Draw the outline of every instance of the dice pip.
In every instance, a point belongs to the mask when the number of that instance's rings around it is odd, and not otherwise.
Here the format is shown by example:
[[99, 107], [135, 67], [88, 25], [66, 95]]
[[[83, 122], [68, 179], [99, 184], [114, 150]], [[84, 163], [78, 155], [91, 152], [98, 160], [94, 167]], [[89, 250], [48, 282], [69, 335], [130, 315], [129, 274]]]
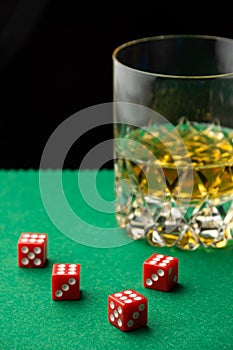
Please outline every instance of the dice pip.
[[44, 233], [29, 233], [25, 232], [20, 235], [18, 242], [18, 267], [35, 268], [41, 268], [45, 266], [47, 258], [48, 235]]
[[52, 275], [52, 300], [80, 300], [80, 264], [53, 264]]
[[178, 258], [170, 256], [166, 256], [162, 254], [154, 254], [144, 261], [143, 266], [143, 284], [145, 288], [150, 288], [152, 289], [166, 292], [170, 290], [177, 284], [178, 280]]
[[146, 326], [148, 319], [148, 302], [146, 297], [139, 293], [134, 290], [123, 290], [125, 291], [115, 293], [108, 296], [108, 319], [110, 323], [119, 329], [125, 332], [130, 331], [134, 329]]

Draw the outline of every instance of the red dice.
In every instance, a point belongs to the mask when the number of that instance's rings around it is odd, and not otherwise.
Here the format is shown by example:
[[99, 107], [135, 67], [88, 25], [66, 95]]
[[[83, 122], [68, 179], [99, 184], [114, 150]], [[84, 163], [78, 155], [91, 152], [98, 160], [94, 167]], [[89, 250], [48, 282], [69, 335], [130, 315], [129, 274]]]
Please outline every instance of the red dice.
[[145, 326], [147, 324], [148, 316], [148, 302], [146, 297], [139, 293], [134, 290], [123, 290], [125, 291], [115, 293], [108, 296], [108, 319], [110, 323], [121, 330], [125, 332], [130, 331], [137, 328]]
[[80, 300], [80, 264], [54, 264], [52, 271], [52, 300]]
[[19, 238], [18, 243], [18, 266], [20, 267], [37, 268], [41, 268], [45, 266], [47, 258], [47, 251], [48, 235], [44, 233], [22, 233]]
[[154, 254], [144, 261], [143, 268], [143, 281], [144, 287], [162, 291], [166, 292], [170, 290], [177, 284], [178, 280], [178, 259], [174, 257], [170, 256], [166, 256], [161, 254]]

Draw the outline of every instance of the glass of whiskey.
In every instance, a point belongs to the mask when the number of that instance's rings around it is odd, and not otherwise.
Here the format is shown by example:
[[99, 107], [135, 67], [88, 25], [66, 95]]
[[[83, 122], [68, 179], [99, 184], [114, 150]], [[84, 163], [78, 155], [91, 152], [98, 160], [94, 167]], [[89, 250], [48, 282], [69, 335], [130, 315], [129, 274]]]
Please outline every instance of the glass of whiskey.
[[175, 246], [185, 250], [194, 250], [201, 246], [219, 248], [225, 247], [232, 238], [233, 218], [233, 40], [228, 38], [198, 35], [166, 35], [138, 39], [123, 44], [115, 49], [113, 53], [114, 146], [114, 167], [116, 202], [116, 218], [120, 227], [124, 227], [129, 235], [134, 239], [145, 239], [154, 247]]

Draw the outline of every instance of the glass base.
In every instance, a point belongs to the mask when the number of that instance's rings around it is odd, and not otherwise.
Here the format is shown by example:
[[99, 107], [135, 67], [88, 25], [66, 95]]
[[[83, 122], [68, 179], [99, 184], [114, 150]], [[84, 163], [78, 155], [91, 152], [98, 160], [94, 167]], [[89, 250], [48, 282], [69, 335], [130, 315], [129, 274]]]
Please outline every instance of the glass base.
[[128, 235], [134, 239], [139, 239], [146, 238], [149, 244], [156, 247], [162, 247], [167, 246], [169, 247], [176, 246], [184, 250], [195, 250], [200, 246], [218, 248], [222, 248], [226, 246], [229, 240], [233, 239], [232, 231], [233, 225], [233, 200], [220, 205], [214, 205], [210, 201], [206, 201], [197, 208], [190, 208], [184, 216], [180, 209], [174, 206], [174, 203], [170, 202], [165, 203], [163, 208], [158, 214], [158, 204], [156, 209], [156, 205], [153, 206], [153, 212], [146, 208], [139, 210], [139, 208], [129, 215], [127, 219], [125, 218], [126, 225], [125, 225]]

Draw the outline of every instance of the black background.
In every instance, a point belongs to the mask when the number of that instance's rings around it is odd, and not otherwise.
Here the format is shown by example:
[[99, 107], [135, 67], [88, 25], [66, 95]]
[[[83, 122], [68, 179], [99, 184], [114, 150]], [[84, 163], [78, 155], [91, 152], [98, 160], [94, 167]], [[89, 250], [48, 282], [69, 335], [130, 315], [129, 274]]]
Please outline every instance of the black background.
[[[201, 34], [222, 36], [233, 38], [233, 20], [231, 8], [223, 3], [204, 7], [187, 2], [181, 5], [164, 3], [160, 5], [156, 2], [142, 2], [132, 4], [128, 3], [129, 8], [125, 8], [127, 3], [112, 2], [105, 5], [98, 3], [83, 3], [76, 0], [0, 0], [0, 122], [0, 168], [10, 169], [31, 168], [38, 169], [42, 152], [49, 137], [56, 127], [69, 116], [82, 109], [97, 104], [112, 101], [112, 52], [119, 45], [127, 41], [148, 36], [171, 34]], [[101, 141], [112, 137], [112, 125], [99, 129], [94, 129], [80, 138], [68, 154], [64, 168], [77, 168], [86, 152]], [[105, 167], [111, 167], [110, 163]]]

